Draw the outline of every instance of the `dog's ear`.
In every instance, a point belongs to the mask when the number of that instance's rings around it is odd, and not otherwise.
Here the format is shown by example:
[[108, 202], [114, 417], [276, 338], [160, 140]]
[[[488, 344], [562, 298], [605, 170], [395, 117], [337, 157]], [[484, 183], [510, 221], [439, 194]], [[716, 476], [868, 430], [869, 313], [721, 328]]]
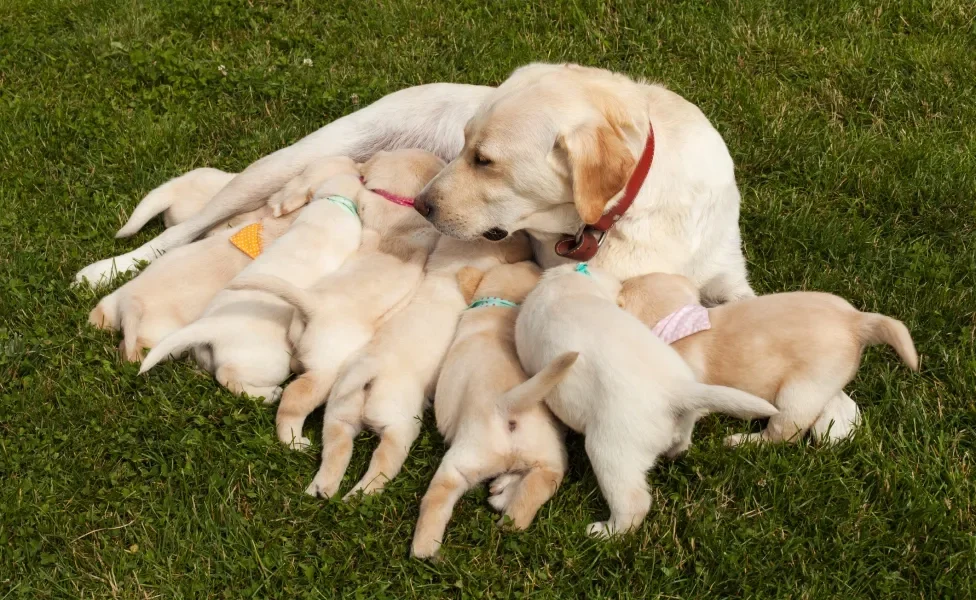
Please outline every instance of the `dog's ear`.
[[557, 138], [556, 147], [565, 154], [569, 167], [573, 190], [574, 201], [577, 211], [584, 223], [592, 224], [600, 219], [609, 200], [624, 188], [636, 164], [636, 160], [628, 149], [623, 131], [610, 119], [596, 125], [584, 125]]
[[459, 270], [457, 274], [458, 285], [466, 303], [470, 304], [479, 285], [485, 274], [484, 272], [474, 267], [468, 266]]

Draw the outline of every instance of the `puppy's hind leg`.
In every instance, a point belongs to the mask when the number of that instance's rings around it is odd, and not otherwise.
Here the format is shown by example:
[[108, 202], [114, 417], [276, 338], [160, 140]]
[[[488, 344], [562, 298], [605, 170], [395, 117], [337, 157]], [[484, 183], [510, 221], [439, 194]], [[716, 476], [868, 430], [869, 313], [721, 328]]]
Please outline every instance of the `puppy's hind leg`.
[[354, 439], [362, 429], [362, 425], [358, 418], [347, 420], [327, 414], [323, 426], [323, 450], [320, 468], [313, 480], [306, 490], [306, 494], [328, 498], [334, 496], [338, 490], [352, 456]]
[[833, 391], [825, 392], [822, 383], [806, 380], [789, 382], [781, 389], [774, 403], [780, 412], [770, 418], [765, 429], [758, 433], [729, 435], [725, 440], [726, 445], [735, 446], [745, 442], [798, 442], [813, 425], [834, 393]]
[[811, 438], [816, 443], [833, 444], [850, 438], [861, 422], [861, 416], [859, 408], [847, 394], [841, 391], [829, 400], [818, 418], [810, 429]]
[[295, 449], [304, 449], [310, 445], [310, 440], [302, 435], [304, 423], [308, 415], [325, 402], [334, 377], [324, 377], [317, 371], [307, 371], [285, 388], [280, 398], [280, 402], [276, 417], [276, 427], [279, 440]]
[[645, 451], [640, 440], [630, 440], [618, 435], [587, 435], [585, 442], [586, 451], [599, 484], [600, 489], [610, 508], [610, 517], [608, 521], [591, 523], [587, 529], [587, 534], [599, 537], [608, 537], [627, 532], [637, 526], [642, 522], [650, 508], [651, 499], [647, 486], [646, 473], [653, 465], [654, 459], [648, 464], [640, 460]]
[[446, 454], [434, 476], [428, 489], [421, 502], [420, 512], [411, 548], [411, 555], [418, 558], [428, 558], [434, 556], [441, 546], [445, 531], [456, 503], [467, 491], [480, 482], [480, 476], [472, 470], [464, 469], [459, 463], [459, 452], [452, 449]]
[[538, 511], [556, 492], [564, 476], [564, 471], [561, 467], [554, 465], [546, 465], [531, 469], [517, 484], [509, 502], [505, 508], [504, 514], [509, 518], [516, 529], [523, 530], [529, 527]]
[[360, 492], [364, 494], [372, 494], [380, 491], [385, 487], [386, 483], [399, 473], [409, 453], [410, 448], [421, 432], [421, 423], [419, 418], [408, 418], [400, 422], [385, 426], [380, 433], [380, 442], [373, 454], [368, 470], [363, 477], [344, 498], [345, 501]]

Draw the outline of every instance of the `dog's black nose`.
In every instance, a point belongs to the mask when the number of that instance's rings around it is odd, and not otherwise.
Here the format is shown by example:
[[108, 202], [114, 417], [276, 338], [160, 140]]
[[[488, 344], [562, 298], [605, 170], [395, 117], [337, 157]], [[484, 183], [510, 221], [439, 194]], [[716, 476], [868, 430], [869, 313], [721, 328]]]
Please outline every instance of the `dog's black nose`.
[[505, 230], [497, 227], [486, 231], [482, 234], [484, 238], [488, 239], [490, 241], [499, 241], [504, 239], [508, 236], [508, 232]]
[[429, 220], [433, 212], [433, 206], [426, 193], [422, 193], [416, 197], [414, 203], [414, 207], [417, 212], [424, 217]]

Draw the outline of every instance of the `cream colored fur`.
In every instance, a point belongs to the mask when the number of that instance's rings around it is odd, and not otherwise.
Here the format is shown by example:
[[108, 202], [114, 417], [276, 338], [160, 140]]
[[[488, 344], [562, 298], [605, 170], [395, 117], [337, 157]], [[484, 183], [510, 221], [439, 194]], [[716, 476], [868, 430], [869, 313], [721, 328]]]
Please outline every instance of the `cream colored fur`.
[[[711, 328], [676, 341], [671, 345], [691, 367], [699, 381], [744, 390], [768, 400], [780, 410], [761, 433], [732, 435], [726, 441], [732, 445], [747, 441], [797, 441], [811, 429], [855, 375], [865, 346], [882, 343], [892, 346], [910, 369], [918, 370], [918, 357], [908, 330], [901, 322], [879, 314], [859, 312], [843, 299], [830, 294], [811, 292], [795, 292], [760, 296], [708, 309]], [[650, 327], [682, 306], [699, 303], [698, 292], [689, 280], [680, 276], [656, 273], [628, 280], [623, 286], [619, 299], [620, 305]], [[849, 431], [842, 423], [831, 439]]]
[[345, 497], [378, 492], [399, 472], [412, 444], [420, 433], [425, 397], [432, 397], [439, 370], [454, 335], [458, 317], [466, 305], [457, 283], [457, 272], [467, 265], [486, 270], [499, 264], [516, 262], [529, 259], [530, 251], [526, 238], [520, 234], [500, 244], [484, 241], [465, 243], [451, 238], [441, 237], [427, 264], [423, 281], [408, 305], [382, 326], [368, 345], [348, 362], [332, 390], [325, 412], [323, 428], [323, 459], [320, 469], [306, 491], [310, 494], [330, 497], [337, 492], [350, 460], [355, 437], [365, 426], [377, 433], [381, 438], [366, 472]]
[[[281, 391], [278, 386], [289, 376], [293, 349], [286, 336], [294, 311], [289, 304], [266, 292], [236, 289], [239, 281], [273, 274], [294, 286], [307, 287], [323, 276], [336, 270], [359, 248], [362, 230], [359, 218], [340, 205], [322, 200], [313, 202], [301, 211], [278, 219], [270, 218], [265, 222], [281, 228], [293, 223], [281, 237], [271, 244], [211, 301], [200, 319], [167, 337], [146, 357], [141, 370], [145, 372], [167, 357], [191, 350], [197, 363], [216, 377], [219, 383], [234, 392], [263, 397], [269, 402], [277, 399]], [[318, 191], [354, 196], [362, 189], [357, 165], [349, 158], [332, 158], [329, 169], [333, 176]], [[299, 194], [304, 202], [307, 191]]]
[[535, 374], [565, 352], [579, 352], [579, 358], [563, 379], [546, 398], [545, 403], [565, 425], [584, 434], [586, 451], [611, 513], [609, 521], [593, 523], [588, 529], [591, 534], [605, 536], [625, 532], [640, 524], [651, 506], [645, 475], [661, 454], [676, 455], [689, 447], [694, 424], [703, 414], [719, 411], [745, 419], [775, 415], [778, 411], [767, 402], [751, 394], [729, 388], [696, 383], [692, 370], [675, 351], [655, 336], [640, 321], [615, 305], [621, 284], [608, 273], [591, 267], [592, 277], [574, 271], [572, 264], [549, 269], [523, 303], [516, 325], [516, 347], [526, 374]]
[[[276, 419], [279, 440], [296, 448], [306, 448], [310, 442], [302, 434], [305, 418], [325, 402], [336, 378], [349, 358], [368, 343], [380, 325], [408, 302], [422, 279], [424, 266], [439, 237], [438, 233], [410, 208], [395, 204], [364, 188], [356, 197], [363, 224], [363, 241], [359, 251], [336, 272], [321, 279], [307, 291], [270, 277], [250, 278], [238, 285], [274, 293], [297, 308], [297, 322], [292, 327], [297, 361], [305, 371], [283, 391]], [[422, 150], [403, 150], [390, 153], [381, 152], [362, 166], [367, 188], [381, 189], [411, 198], [444, 166], [442, 160]]]
[[[547, 392], [561, 380], [576, 358], [573, 352], [557, 360], [555, 368], [545, 369], [529, 381], [519, 362], [514, 342], [514, 329], [518, 308], [485, 306], [464, 311], [439, 377], [434, 407], [438, 429], [450, 447], [441, 462], [423, 499], [412, 546], [412, 555], [422, 558], [431, 557], [439, 550], [454, 505], [466, 491], [486, 480], [506, 473], [519, 476], [502, 508], [517, 529], [527, 529], [538, 510], [556, 491], [568, 466], [563, 440], [563, 428], [541, 401]], [[484, 297], [496, 297], [520, 304], [539, 279], [539, 268], [531, 261], [493, 267], [486, 273], [472, 267], [465, 268], [458, 275], [467, 302]], [[523, 410], [512, 412], [512, 404], [527, 405]]]

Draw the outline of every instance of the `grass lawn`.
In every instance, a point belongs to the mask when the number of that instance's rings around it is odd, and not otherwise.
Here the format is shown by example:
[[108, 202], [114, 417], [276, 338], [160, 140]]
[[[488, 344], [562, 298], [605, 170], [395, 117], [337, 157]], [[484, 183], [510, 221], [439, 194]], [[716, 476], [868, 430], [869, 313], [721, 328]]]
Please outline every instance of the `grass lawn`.
[[[172, 0], [0, 0], [0, 598], [109, 597], [135, 598], [413, 596], [868, 597], [961, 598], [976, 594], [974, 274], [976, 270], [976, 91], [976, 8], [962, 0], [927, 2], [591, 2], [411, 2]], [[864, 426], [853, 441], [832, 449], [802, 445], [725, 450], [720, 439], [743, 424], [710, 416], [700, 424], [690, 453], [649, 473], [655, 505], [637, 534], [609, 543], [589, 540], [583, 526], [607, 513], [578, 437], [571, 440], [572, 469], [560, 491], [525, 534], [503, 533], [479, 490], [460, 501], [438, 564], [410, 560], [407, 553], [421, 496], [445, 448], [430, 419], [403, 472], [382, 496], [348, 504], [315, 500], [301, 493], [317, 469], [318, 452], [290, 452], [275, 440], [272, 409], [231, 395], [186, 364], [166, 365], [144, 378], [118, 360], [115, 337], [88, 327], [86, 315], [103, 293], [68, 288], [74, 272], [91, 261], [136, 247], [161, 229], [156, 222], [134, 240], [114, 241], [113, 234], [143, 194], [169, 178], [201, 165], [235, 170], [404, 85], [446, 80], [497, 85], [516, 66], [534, 60], [581, 62], [663, 82], [700, 106], [728, 141], [743, 194], [742, 230], [755, 288], [761, 292], [808, 289], [835, 292], [863, 309], [899, 317], [910, 327], [923, 358], [921, 375], [911, 374], [888, 349], [871, 349], [849, 391], [864, 411]], [[364, 471], [374, 440], [362, 437], [347, 477], [354, 482]]]

